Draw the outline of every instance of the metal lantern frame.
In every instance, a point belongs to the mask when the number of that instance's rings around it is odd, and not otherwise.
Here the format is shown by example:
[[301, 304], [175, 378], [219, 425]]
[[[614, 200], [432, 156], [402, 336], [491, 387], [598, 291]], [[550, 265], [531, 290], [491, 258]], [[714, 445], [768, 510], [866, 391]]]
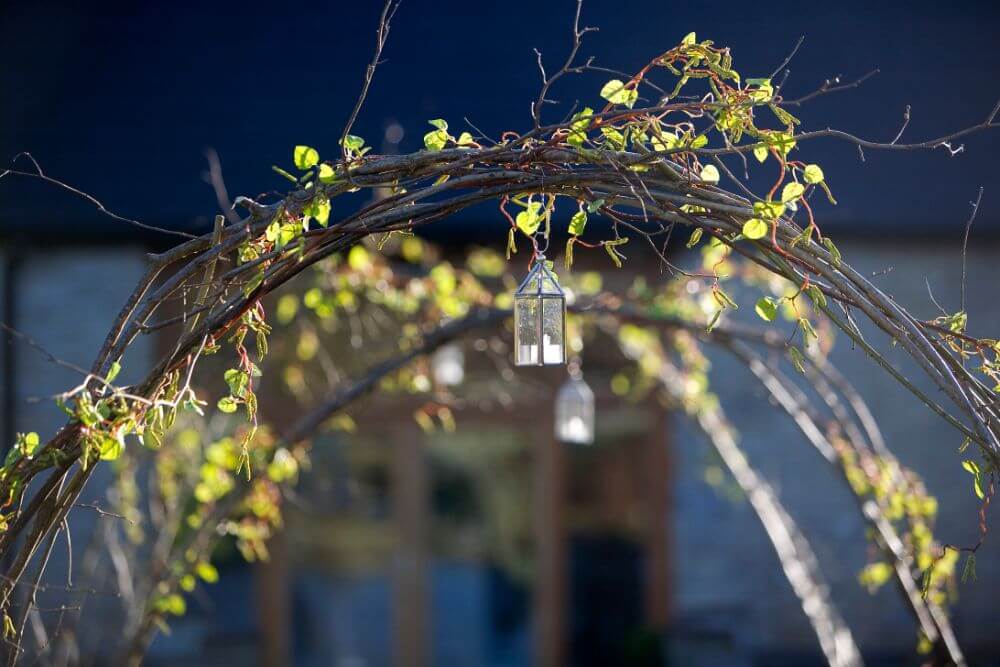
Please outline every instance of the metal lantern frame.
[[[538, 253], [531, 269], [514, 294], [515, 366], [534, 366], [561, 365], [566, 363], [566, 299], [555, 275], [548, 267], [543, 254]], [[546, 303], [558, 302], [559, 354], [547, 354], [545, 342], [545, 325]], [[532, 323], [536, 338], [537, 354], [533, 359], [524, 352], [524, 345], [522, 340], [523, 320], [528, 309], [524, 305], [530, 301], [535, 302], [534, 316], [537, 321]]]

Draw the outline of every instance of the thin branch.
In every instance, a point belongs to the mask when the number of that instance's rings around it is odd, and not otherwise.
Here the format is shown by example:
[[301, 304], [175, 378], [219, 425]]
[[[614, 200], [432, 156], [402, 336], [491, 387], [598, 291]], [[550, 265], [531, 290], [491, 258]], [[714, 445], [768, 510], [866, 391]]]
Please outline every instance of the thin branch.
[[340, 143], [344, 160], [348, 159], [347, 139], [359, 115], [365, 101], [376, 70], [380, 63], [383, 50], [388, 38], [392, 20], [402, 0], [386, 0], [380, 17], [378, 26], [375, 51], [371, 62], [367, 67], [360, 94], [341, 134]]
[[99, 211], [114, 220], [132, 225], [145, 230], [192, 239], [197, 237], [189, 233], [162, 228], [118, 215], [106, 208], [104, 204], [93, 196], [57, 179], [48, 176], [44, 173], [36, 160], [28, 153], [22, 153], [15, 157], [12, 163], [16, 162], [18, 158], [23, 156], [30, 160], [35, 168], [36, 172], [28, 172], [9, 168], [0, 172], [0, 180], [9, 175], [13, 176], [37, 179], [58, 187], [71, 193], [94, 205]]
[[966, 312], [966, 288], [967, 266], [967, 247], [971, 229], [977, 215], [984, 191], [982, 185], [978, 191], [977, 197], [971, 204], [971, 213], [964, 229], [962, 248], [961, 279], [960, 284], [961, 293], [960, 300], [960, 311]]

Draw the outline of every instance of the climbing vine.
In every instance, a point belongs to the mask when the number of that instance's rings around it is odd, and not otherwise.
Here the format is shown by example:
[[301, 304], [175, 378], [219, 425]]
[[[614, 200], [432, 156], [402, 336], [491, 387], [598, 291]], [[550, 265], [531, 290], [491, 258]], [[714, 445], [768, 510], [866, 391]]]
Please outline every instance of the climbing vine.
[[[19, 435], [0, 471], [0, 497], [4, 498], [0, 552], [8, 564], [0, 589], [6, 638], [19, 639], [27, 610], [15, 619], [12, 596], [42, 545], [49, 544], [96, 467], [137, 446], [167, 452], [156, 461], [160, 492], [165, 500], [189, 488], [196, 504], [185, 510], [134, 638], [141, 651], [158, 619], [185, 611], [182, 592], [216, 576], [206, 556], [220, 520], [248, 558], [264, 556], [266, 538], [279, 521], [280, 485], [293, 481], [306, 456], [299, 447], [317, 428], [311, 420], [278, 434], [260, 425], [258, 398], [272, 327], [263, 299], [308, 270], [320, 283], [297, 301], [278, 301], [278, 318], [291, 321], [300, 305], [325, 318], [348, 319], [362, 299], [396, 312], [405, 345], [381, 376], [354, 389], [427, 390], [427, 379], [412, 363], [428, 350], [415, 317], [477, 323], [502, 318], [511, 284], [505, 268], [524, 247], [538, 261], [554, 237], [566, 238], [564, 267], [571, 268], [579, 251], [601, 249], [612, 266], [622, 267], [628, 248], [646, 244], [684, 289], [636, 283], [627, 295], [598, 295], [581, 275], [580, 294], [595, 300], [577, 328], [589, 318], [619, 318], [621, 346], [645, 386], [663, 385], [668, 348], [679, 355], [691, 395], [672, 396], [699, 418], [712, 400], [693, 340], [725, 334], [730, 314], [742, 305], [727, 284], [738, 277], [766, 289], [751, 303], [763, 326], [791, 318], [793, 334], [757, 338], [786, 354], [792, 367], [806, 376], [820, 368], [830, 332], [837, 328], [982, 454], [962, 456], [986, 507], [992, 495], [1000, 451], [996, 393], [1000, 383], [997, 340], [972, 336], [965, 311], [926, 321], [916, 318], [851, 267], [821, 225], [822, 207], [836, 202], [820, 161], [803, 155], [814, 138], [834, 138], [870, 150], [950, 150], [959, 137], [996, 127], [994, 108], [983, 123], [937, 139], [905, 144], [872, 142], [833, 129], [804, 131], [780, 85], [770, 78], [742, 78], [729, 51], [691, 33], [633, 74], [609, 80], [594, 91], [590, 107], [569, 110], [562, 121], [546, 124], [547, 93], [559, 78], [593, 71], [590, 61], [577, 61], [582, 36], [578, 11], [567, 64], [549, 76], [542, 67], [543, 88], [532, 108], [532, 129], [489, 138], [474, 129], [455, 133], [444, 119], [431, 119], [423, 150], [407, 155], [379, 155], [350, 131], [374, 74], [374, 62], [339, 146], [331, 152], [302, 144], [293, 148], [290, 164], [273, 168], [289, 187], [285, 196], [235, 199], [247, 217], [226, 226], [220, 216], [212, 233], [185, 241], [152, 258], [150, 269], [126, 303], [81, 384], [59, 396], [68, 422], [45, 443], [35, 432]], [[932, 532], [933, 505], [914, 476], [889, 458], [858, 453], [861, 444], [834, 430], [825, 440], [857, 497], [871, 501], [925, 579], [925, 597], [936, 606], [945, 602], [941, 585], [955, 568], [954, 550], [936, 558]], [[414, 231], [487, 200], [498, 203], [497, 217], [507, 222], [507, 260], [484, 253], [469, 259], [467, 270], [440, 262], [418, 279], [399, 281], [379, 256], [392, 243], [416, 258]], [[212, 407], [244, 421], [221, 440], [165, 446], [177, 423]], [[932, 398], [893, 368], [855, 322], [864, 318], [913, 358], [939, 390]], [[134, 340], [157, 331], [176, 342], [139, 383], [115, 384]], [[301, 335], [297, 343], [300, 363], [287, 366], [282, 378], [290, 387], [308, 391], [307, 370], [317, 345]], [[448, 402], [432, 401], [414, 417], [424, 428], [451, 427], [455, 420]], [[671, 241], [683, 231], [686, 246], [701, 252], [701, 269], [687, 272], [674, 264]], [[751, 167], [775, 174], [769, 190], [755, 194], [746, 183]], [[199, 391], [193, 375], [203, 360], [218, 376]], [[861, 575], [873, 587], [890, 578], [877, 561]], [[630, 322], [637, 318], [669, 320], [674, 337], [664, 340], [656, 322]], [[9, 169], [0, 174], [48, 179], [39, 167], [35, 172]], [[389, 2], [379, 34], [379, 53], [388, 31]], [[186, 466], [185, 451], [201, 462], [197, 472]], [[922, 631], [942, 633], [939, 622]]]

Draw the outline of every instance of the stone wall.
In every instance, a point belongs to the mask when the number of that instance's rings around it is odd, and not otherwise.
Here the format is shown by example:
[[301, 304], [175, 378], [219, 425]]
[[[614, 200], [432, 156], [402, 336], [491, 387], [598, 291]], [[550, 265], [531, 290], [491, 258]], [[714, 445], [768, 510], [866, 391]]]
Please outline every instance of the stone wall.
[[[816, 639], [781, 571], [771, 545], [747, 503], [729, 499], [701, 481], [711, 460], [706, 443], [677, 419], [675, 504], [676, 588], [675, 611], [680, 624], [715, 629], [732, 637], [734, 654], [817, 654]], [[916, 639], [914, 626], [891, 582], [873, 596], [859, 585], [857, 575], [868, 559], [863, 525], [842, 482], [805, 440], [785, 414], [771, 407], [751, 374], [722, 353], [713, 354], [712, 383], [752, 462], [772, 484], [811, 542], [837, 601], [865, 654], [873, 660], [912, 653]], [[905, 464], [920, 473], [939, 502], [938, 538], [962, 545], [976, 543], [978, 502], [957, 450], [963, 439], [947, 423], [924, 407], [841, 334], [837, 339], [833, 361], [863, 394], [878, 419], [888, 444]], [[928, 296], [927, 279], [937, 300], [951, 313], [959, 310], [961, 256], [958, 244], [916, 243], [900, 246], [860, 241], [837, 243], [846, 259], [874, 282], [920, 318], [932, 318], [940, 314]], [[959, 586], [960, 604], [954, 611], [955, 630], [968, 653], [998, 654], [1000, 646], [996, 633], [994, 593], [1000, 586], [1000, 541], [988, 539], [978, 558], [978, 583]], [[969, 331], [980, 336], [996, 336], [1000, 329], [1000, 305], [992, 292], [1000, 246], [971, 244], [968, 257], [968, 293]], [[931, 385], [900, 349], [889, 349], [888, 360], [925, 390]], [[866, 337], [881, 344], [886, 337], [866, 327]], [[740, 318], [754, 318], [751, 308], [742, 308]]]

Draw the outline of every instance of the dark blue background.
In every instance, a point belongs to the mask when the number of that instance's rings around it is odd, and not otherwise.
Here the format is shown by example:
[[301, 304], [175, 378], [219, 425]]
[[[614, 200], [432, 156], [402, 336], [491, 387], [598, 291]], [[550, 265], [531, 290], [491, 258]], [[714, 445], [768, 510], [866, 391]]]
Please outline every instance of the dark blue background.
[[[49, 173], [89, 191], [119, 213], [158, 225], [202, 230], [218, 207], [204, 179], [206, 146], [218, 150], [231, 196], [285, 187], [268, 166], [289, 164], [292, 145], [306, 143], [331, 156], [372, 52], [380, 1], [315, 3], [43, 2], [6, 2], [0, 10], [0, 159], [5, 161], [21, 150], [31, 151]], [[792, 63], [787, 97], [808, 93], [832, 74], [854, 78], [878, 66], [882, 72], [857, 90], [820, 99], [801, 110], [805, 128], [837, 127], [876, 140], [890, 140], [899, 128], [904, 107], [912, 104], [913, 117], [904, 139], [925, 139], [982, 121], [1000, 96], [1000, 10], [997, 3], [955, 2], [609, 2], [590, 0], [584, 6], [584, 23], [601, 27], [583, 47], [600, 65], [633, 71], [691, 30], [733, 49], [736, 67], [744, 77], [768, 75], [803, 34], [807, 39]], [[532, 47], [541, 48], [551, 68], [565, 58], [574, 3], [570, 0], [489, 2], [404, 0], [357, 131], [378, 147], [386, 125], [396, 120], [407, 130], [400, 150], [418, 149], [429, 118], [443, 117], [461, 131], [464, 115], [489, 134], [530, 127], [529, 104], [540, 86]], [[1000, 131], [966, 138], [966, 153], [952, 159], [945, 151], [888, 154], [868, 151], [862, 164], [854, 147], [826, 140], [799, 149], [800, 159], [821, 162], [841, 204], [821, 207], [820, 222], [830, 228], [879, 235], [906, 233], [959, 235], [978, 186], [987, 187], [976, 233], [1000, 230], [1000, 180], [994, 165]], [[132, 230], [106, 220], [62, 193], [20, 179], [0, 181], [0, 226], [41, 236], [80, 237], [131, 234]], [[595, 104], [605, 74], [571, 78], [552, 94], [557, 100]]]

